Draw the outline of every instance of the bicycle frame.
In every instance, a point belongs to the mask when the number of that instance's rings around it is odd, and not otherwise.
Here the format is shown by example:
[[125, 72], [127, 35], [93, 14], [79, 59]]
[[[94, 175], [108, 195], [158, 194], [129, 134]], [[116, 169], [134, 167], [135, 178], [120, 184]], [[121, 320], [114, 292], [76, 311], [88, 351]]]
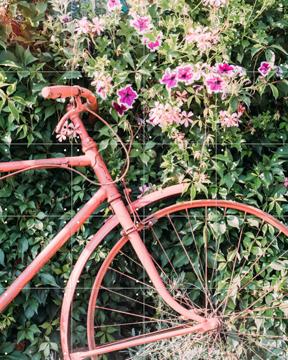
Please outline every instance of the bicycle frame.
[[85, 167], [90, 166], [93, 170], [100, 184], [100, 188], [92, 197], [54, 238], [50, 242], [44, 249], [6, 290], [0, 297], [0, 313], [4, 310], [27, 284], [54, 255], [82, 225], [89, 217], [103, 202], [107, 200], [123, 228], [122, 235], [128, 237], [139, 259], [142, 263], [155, 288], [167, 304], [177, 312], [184, 317], [198, 322], [200, 324], [194, 330], [198, 332], [205, 332], [217, 328], [219, 324], [217, 318], [211, 318], [207, 319], [198, 315], [196, 311], [182, 307], [170, 294], [163, 283], [157, 271], [149, 253], [140, 236], [137, 227], [134, 223], [127, 208], [122, 199], [117, 187], [113, 181], [93, 139], [89, 136], [84, 126], [80, 117], [80, 111], [76, 109], [75, 112], [71, 112], [70, 118], [78, 128], [78, 133], [81, 139], [84, 156], [22, 161], [8, 162], [0, 164], [0, 172], [4, 172], [27, 169], [34, 166], [38, 168], [66, 167], [80, 166]]

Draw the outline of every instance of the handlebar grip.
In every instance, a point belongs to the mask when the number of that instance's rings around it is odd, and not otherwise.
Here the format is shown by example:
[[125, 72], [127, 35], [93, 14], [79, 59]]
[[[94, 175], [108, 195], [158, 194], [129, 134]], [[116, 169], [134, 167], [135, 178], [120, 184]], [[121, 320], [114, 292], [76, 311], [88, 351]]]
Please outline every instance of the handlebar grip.
[[90, 109], [94, 111], [97, 111], [98, 106], [97, 104], [97, 100], [94, 94], [89, 90], [76, 85], [75, 86], [59, 85], [55, 85], [57, 86], [44, 87], [42, 90], [41, 94], [44, 98], [48, 99], [52, 99], [63, 98], [80, 96], [81, 97], [86, 98]]
[[53, 99], [62, 98], [71, 97], [75, 96], [80, 95], [80, 91], [79, 87], [75, 86], [52, 86], [48, 87], [44, 87], [42, 90], [41, 94], [44, 98], [49, 99]]

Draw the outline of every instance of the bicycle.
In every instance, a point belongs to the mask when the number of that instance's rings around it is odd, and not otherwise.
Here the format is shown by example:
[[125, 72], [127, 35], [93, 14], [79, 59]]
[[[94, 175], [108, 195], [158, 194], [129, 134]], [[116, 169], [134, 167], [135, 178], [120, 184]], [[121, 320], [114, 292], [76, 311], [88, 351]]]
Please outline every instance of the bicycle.
[[[181, 196], [187, 187], [185, 183], [175, 185], [143, 195], [133, 202], [126, 204], [115, 183], [123, 179], [129, 167], [129, 154], [122, 141], [118, 139], [128, 157], [124, 173], [120, 178], [113, 181], [93, 139], [89, 136], [80, 114], [87, 112], [103, 122], [113, 130], [109, 124], [97, 114], [97, 100], [91, 91], [77, 86], [52, 86], [42, 89], [42, 96], [48, 99], [71, 98], [67, 111], [56, 127], [56, 133], [60, 133], [69, 120], [74, 125], [80, 138], [84, 155], [71, 157], [5, 162], [0, 164], [0, 172], [9, 172], [1, 180], [30, 169], [59, 168], [78, 172], [72, 167], [92, 167], [100, 186], [93, 196], [7, 289], [0, 297], [0, 312], [5, 309], [28, 283], [105, 200], [114, 213], [88, 242], [78, 259], [69, 278], [65, 291], [62, 305], [60, 327], [62, 352], [64, 360], [94, 359], [114, 353], [117, 359], [123, 358], [184, 359], [241, 359], [287, 359], [287, 311], [288, 307], [287, 254], [288, 227], [263, 211], [245, 204], [227, 200], [183, 200]], [[73, 344], [73, 307], [83, 272], [98, 267], [91, 290], [87, 311], [87, 340], [84, 348]], [[101, 264], [92, 266], [94, 253], [108, 237], [113, 238], [113, 246]]]

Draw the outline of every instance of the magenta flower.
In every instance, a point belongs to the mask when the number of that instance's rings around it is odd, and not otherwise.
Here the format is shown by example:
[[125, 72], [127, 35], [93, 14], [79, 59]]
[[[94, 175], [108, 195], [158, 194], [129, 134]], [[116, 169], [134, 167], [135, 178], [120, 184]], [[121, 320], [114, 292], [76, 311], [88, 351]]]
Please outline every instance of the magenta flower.
[[118, 90], [117, 94], [118, 96], [119, 102], [121, 105], [125, 105], [128, 108], [132, 108], [132, 106], [135, 100], [136, 99], [138, 98], [138, 94], [133, 89], [131, 85], [127, 85], [127, 86], [119, 90]]
[[107, 5], [109, 11], [113, 11], [119, 9], [121, 10], [122, 6], [121, 1], [119, 0], [108, 0]]
[[152, 26], [151, 22], [149, 17], [145, 16], [137, 16], [130, 21], [130, 25], [137, 31], [142, 34], [150, 30]]
[[222, 79], [221, 78], [216, 76], [217, 77], [211, 77], [206, 80], [206, 84], [209, 93], [218, 93], [223, 91], [223, 83], [224, 83]]
[[121, 104], [121, 105], [116, 102], [114, 102], [113, 101], [112, 106], [121, 117], [127, 109], [127, 107], [126, 106]]
[[285, 177], [283, 184], [287, 189], [288, 187], [288, 177]]
[[180, 81], [184, 82], [187, 85], [192, 83], [193, 79], [193, 67], [190, 65], [183, 65], [185, 66], [181, 66], [177, 67], [177, 80]]
[[230, 65], [226, 63], [221, 63], [223, 64], [219, 64], [216, 66], [216, 70], [218, 74], [223, 75], [229, 75], [233, 74], [233, 73], [235, 69], [233, 65]]
[[161, 45], [162, 43], [162, 33], [160, 33], [157, 37], [155, 41], [153, 41], [147, 38], [148, 37], [143, 37], [142, 43], [152, 52], [156, 51]]
[[272, 69], [272, 67], [270, 63], [266, 62], [261, 62], [260, 67], [258, 69], [259, 73], [263, 76], [267, 76]]
[[165, 85], [167, 89], [168, 90], [172, 88], [177, 86], [177, 74], [175, 71], [171, 71], [168, 69], [167, 69], [164, 74], [162, 78], [160, 79], [160, 83]]

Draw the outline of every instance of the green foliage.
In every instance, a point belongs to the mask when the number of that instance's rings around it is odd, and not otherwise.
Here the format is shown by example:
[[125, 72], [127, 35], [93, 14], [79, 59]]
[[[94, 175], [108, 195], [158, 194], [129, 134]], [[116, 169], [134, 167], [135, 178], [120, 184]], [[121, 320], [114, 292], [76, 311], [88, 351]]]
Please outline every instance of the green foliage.
[[[287, 111], [288, 80], [287, 75], [287, 4], [273, 0], [257, 1], [231, 0], [228, 6], [212, 12], [198, 1], [150, 1], [150, 7], [142, 5], [142, 11], [147, 9], [158, 31], [163, 33], [163, 41], [159, 51], [151, 52], [143, 45], [139, 36], [129, 24], [129, 14], [106, 15], [105, 1], [12, 1], [0, 8], [0, 161], [79, 154], [77, 144], [55, 144], [54, 128], [64, 109], [63, 101], [44, 101], [39, 95], [42, 88], [49, 84], [78, 84], [96, 91], [95, 84], [103, 74], [113, 79], [113, 87], [106, 101], [99, 99], [101, 115], [109, 121], [124, 140], [129, 141], [128, 124], [132, 126], [135, 136], [131, 152], [131, 166], [127, 178], [135, 197], [139, 195], [139, 185], [154, 184], [159, 187], [183, 181], [189, 183], [188, 198], [220, 198], [238, 200], [255, 206], [283, 220], [288, 214], [287, 192], [283, 184], [287, 171], [288, 156], [287, 137], [288, 126]], [[22, 271], [96, 189], [74, 174], [70, 188], [71, 175], [58, 170], [48, 171], [29, 171], [0, 184], [0, 292]], [[87, 240], [101, 225], [101, 221], [90, 221], [53, 259], [19, 296], [0, 318], [0, 357], [7, 353], [7, 359], [47, 359], [59, 353], [59, 312], [63, 291], [73, 264]], [[247, 69], [247, 78], [234, 83], [233, 91], [226, 97], [197, 90], [192, 86], [180, 86], [179, 91], [187, 91], [188, 99], [183, 109], [194, 113], [192, 125], [186, 127], [173, 125], [164, 129], [147, 123], [150, 111], [156, 101], [178, 104], [173, 91], [169, 93], [159, 81], [165, 70], [185, 63], [213, 65], [225, 61]], [[123, 157], [111, 132], [97, 123], [89, 128], [98, 143], [114, 178], [120, 173], [124, 163]], [[193, 24], [221, 29], [219, 43], [202, 53], [193, 45], [183, 46], [185, 34]], [[139, 96], [133, 108], [120, 117], [110, 104], [117, 99], [117, 90], [130, 83]], [[100, 36], [85, 34], [76, 35], [77, 21], [86, 15], [91, 20], [96, 14], [103, 14], [104, 29]], [[236, 111], [240, 103], [247, 108], [238, 127], [222, 128], [219, 122], [219, 110]], [[262, 61], [274, 62], [284, 74], [278, 78], [274, 70], [264, 79], [256, 71]], [[113, 327], [98, 333], [103, 342], [113, 338]], [[80, 300], [74, 318], [82, 319], [84, 311]], [[97, 262], [104, 258], [108, 249], [101, 249], [95, 256]], [[231, 215], [228, 226], [238, 226], [236, 219]], [[175, 266], [183, 267], [182, 258], [175, 258]], [[65, 23], [61, 20], [64, 15], [70, 16], [72, 21]], [[215, 234], [224, 230], [215, 223]], [[85, 329], [78, 328], [79, 341]], [[128, 4], [137, 7], [137, 1]]]

